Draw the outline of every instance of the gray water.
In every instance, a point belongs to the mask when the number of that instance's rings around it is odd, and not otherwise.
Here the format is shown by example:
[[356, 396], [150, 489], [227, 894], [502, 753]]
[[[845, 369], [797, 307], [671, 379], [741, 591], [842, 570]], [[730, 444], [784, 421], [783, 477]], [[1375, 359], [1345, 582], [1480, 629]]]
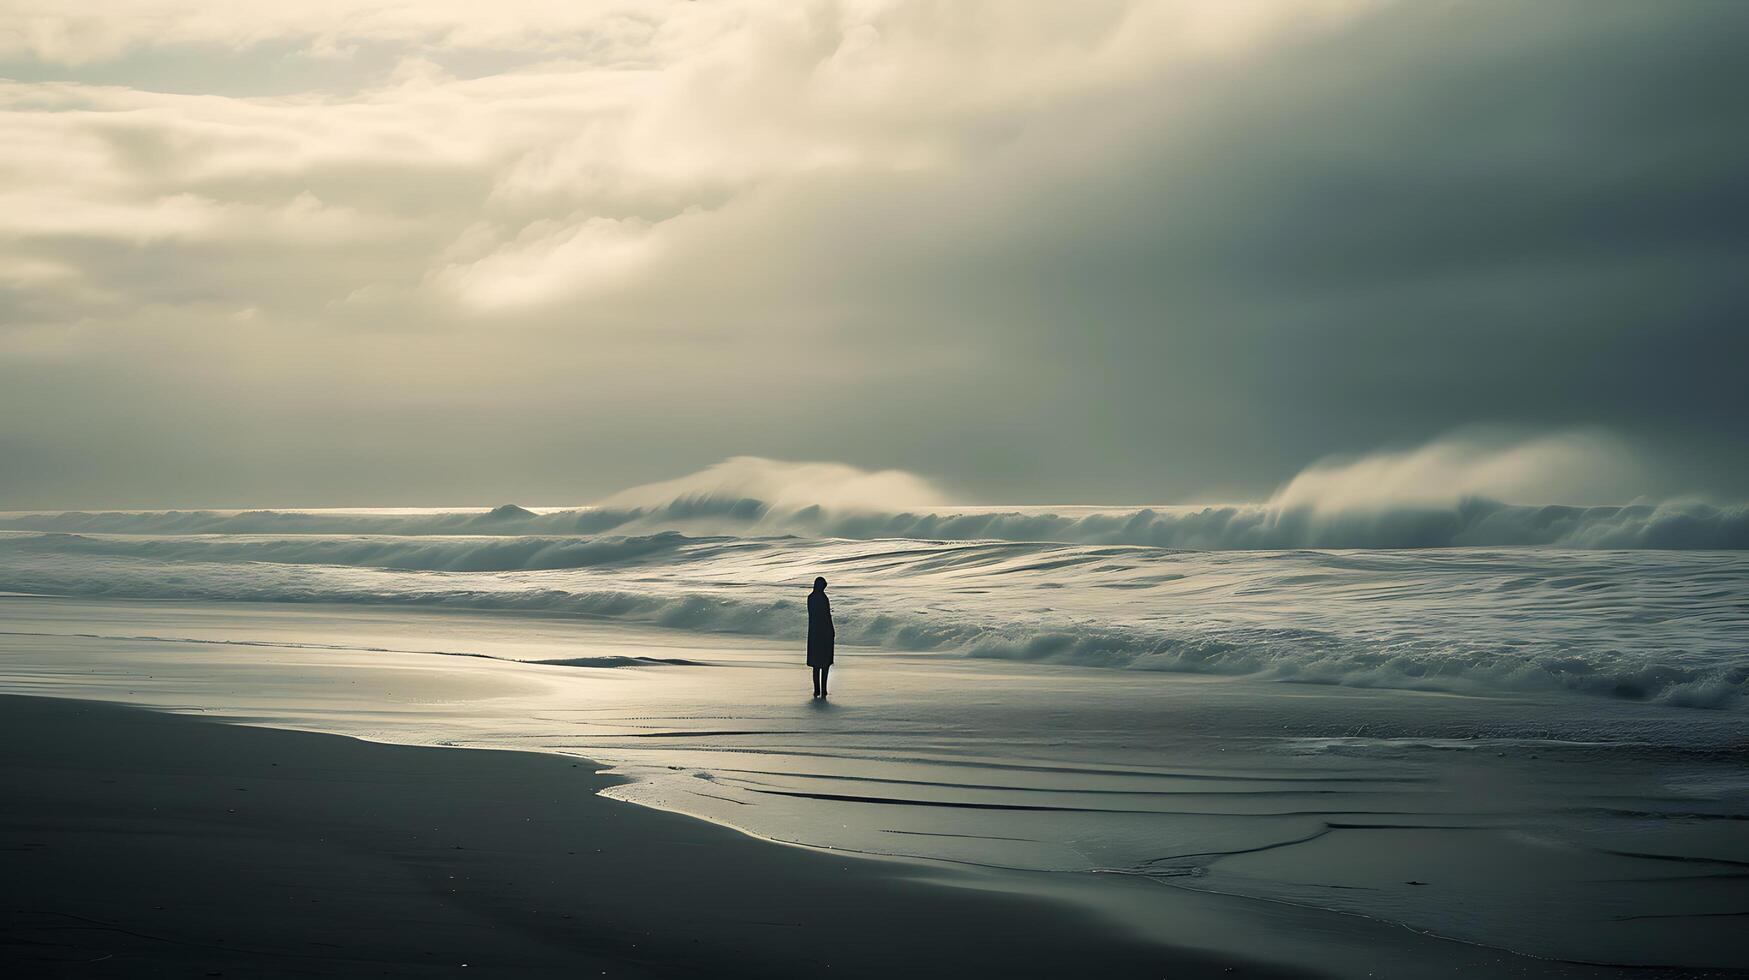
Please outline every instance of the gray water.
[[[1259, 941], [1253, 927], [1204, 934], [1114, 883], [1218, 903], [1223, 915], [1308, 915], [1268, 941], [1296, 957], [1295, 942], [1341, 946], [1339, 974], [1401, 969], [1369, 922], [1438, 944], [1547, 963], [1749, 968], [1735, 937], [1749, 901], [1749, 717], [1741, 698], [1749, 667], [1749, 554], [1717, 550], [1502, 548], [1190, 551], [1131, 544], [825, 537], [645, 526], [642, 533], [551, 533], [566, 514], [241, 514], [12, 517], [13, 525], [80, 525], [81, 531], [0, 531], [0, 592], [33, 594], [0, 600], [0, 690], [120, 700], [244, 721], [414, 743], [556, 752], [600, 761], [627, 778], [611, 795], [720, 822], [766, 839], [1042, 881], [1178, 942], [1237, 949]], [[829, 577], [842, 647], [830, 704], [810, 700], [799, 656], [807, 585], [817, 573]]]

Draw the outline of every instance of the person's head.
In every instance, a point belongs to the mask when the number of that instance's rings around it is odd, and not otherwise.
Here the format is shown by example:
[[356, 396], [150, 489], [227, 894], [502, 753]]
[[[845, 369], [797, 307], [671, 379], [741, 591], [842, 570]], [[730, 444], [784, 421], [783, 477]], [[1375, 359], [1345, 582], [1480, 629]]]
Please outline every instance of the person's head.
[[814, 591], [824, 591], [827, 586], [827, 580], [823, 577], [816, 577], [813, 584]]

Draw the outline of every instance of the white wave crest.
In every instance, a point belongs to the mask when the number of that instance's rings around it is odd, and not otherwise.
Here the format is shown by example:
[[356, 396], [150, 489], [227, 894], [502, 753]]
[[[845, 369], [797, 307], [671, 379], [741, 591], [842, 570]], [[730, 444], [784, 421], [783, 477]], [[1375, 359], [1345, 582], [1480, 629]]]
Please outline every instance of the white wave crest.
[[1619, 503], [1641, 496], [1647, 484], [1646, 469], [1628, 445], [1602, 431], [1576, 431], [1517, 438], [1502, 432], [1473, 429], [1453, 433], [1413, 449], [1375, 452], [1353, 459], [1334, 458], [1319, 461], [1295, 476], [1270, 499], [1267, 506], [1276, 511], [1308, 510], [1320, 514], [1347, 511], [1437, 510], [1453, 508], [1466, 499], [1483, 499], [1524, 503], [1552, 501], [1570, 505]]
[[[946, 505], [928, 480], [898, 470], [868, 471], [841, 464], [735, 457], [685, 477], [621, 491], [597, 506], [541, 513], [509, 505], [487, 512], [382, 512], [292, 511], [0, 514], [0, 529], [116, 534], [311, 534], [537, 536], [616, 535], [645, 536], [673, 530], [692, 535], [791, 535], [864, 539], [993, 540], [1127, 545], [1208, 550], [1365, 549], [1546, 546], [1581, 549], [1749, 549], [1749, 506], [1685, 501], [1598, 503], [1643, 497], [1645, 468], [1625, 445], [1601, 432], [1570, 432], [1522, 439], [1470, 429], [1413, 449], [1322, 461], [1305, 469], [1264, 502], [1162, 507], [1003, 507]], [[522, 567], [563, 567], [564, 561], [595, 561], [592, 550], [549, 542]]]
[[604, 509], [671, 510], [733, 506], [744, 501], [757, 502], [762, 512], [791, 512], [817, 508], [840, 512], [877, 512], [940, 505], [941, 494], [922, 477], [899, 470], [868, 471], [844, 464], [825, 462], [789, 462], [750, 456], [734, 457], [687, 476], [624, 490], [603, 502]]

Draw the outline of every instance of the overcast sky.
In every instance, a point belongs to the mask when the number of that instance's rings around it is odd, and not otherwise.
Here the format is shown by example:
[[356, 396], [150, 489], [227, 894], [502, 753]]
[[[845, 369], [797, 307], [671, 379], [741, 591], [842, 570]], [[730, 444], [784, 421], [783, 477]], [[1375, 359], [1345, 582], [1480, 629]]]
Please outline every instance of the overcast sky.
[[0, 419], [0, 507], [576, 504], [743, 454], [914, 471], [965, 501], [1127, 503], [1262, 498], [1320, 457], [1419, 445], [1466, 426], [1605, 433], [1649, 464], [1648, 492], [1749, 493], [1749, 119], [1749, 9], [1734, 0], [1519, 2], [850, 0], [765, 2], [0, 0]]

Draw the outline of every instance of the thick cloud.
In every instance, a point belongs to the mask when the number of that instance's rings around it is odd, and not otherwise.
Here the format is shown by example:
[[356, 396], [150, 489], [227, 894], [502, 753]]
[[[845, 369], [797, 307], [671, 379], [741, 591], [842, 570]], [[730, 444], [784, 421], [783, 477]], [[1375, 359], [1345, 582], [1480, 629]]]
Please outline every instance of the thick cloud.
[[1325, 454], [1413, 444], [1466, 424], [1608, 429], [1651, 462], [1661, 492], [1749, 493], [1742, 291], [1749, 138], [1735, 122], [1749, 28], [1729, 5], [1102, 1], [1049, 8], [1001, 2], [349, 4], [64, 3], [0, 3], [0, 138], [0, 506], [575, 502], [742, 452], [934, 473], [960, 499], [1127, 502], [1262, 495]]

